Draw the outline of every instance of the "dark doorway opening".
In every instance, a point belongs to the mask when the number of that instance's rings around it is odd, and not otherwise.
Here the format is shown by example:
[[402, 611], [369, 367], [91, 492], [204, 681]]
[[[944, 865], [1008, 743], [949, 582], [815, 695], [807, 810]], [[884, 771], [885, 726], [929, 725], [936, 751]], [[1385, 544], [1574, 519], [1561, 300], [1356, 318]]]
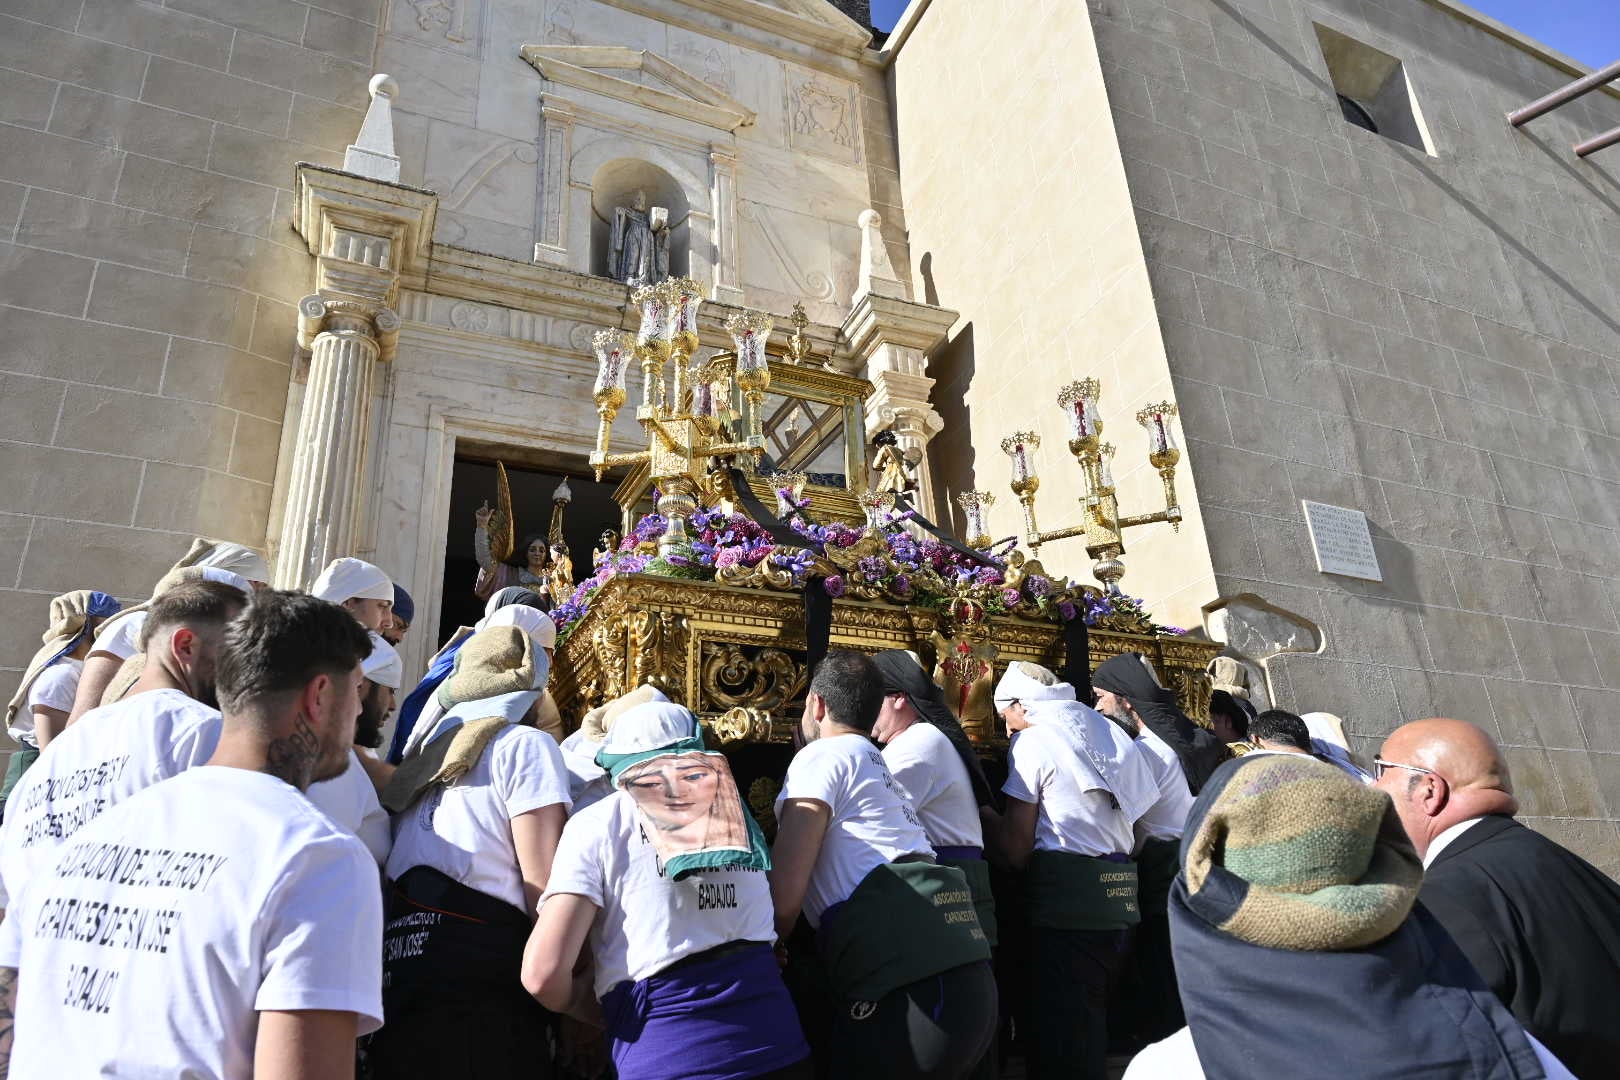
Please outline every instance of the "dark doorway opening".
[[574, 580], [581, 581], [592, 574], [592, 553], [604, 528], [619, 528], [621, 512], [610, 496], [618, 480], [612, 476], [597, 484], [584, 460], [553, 456], [536, 460], [533, 452], [511, 448], [461, 444], [458, 448], [452, 479], [450, 515], [444, 562], [444, 585], [437, 641], [443, 644], [460, 626], [471, 626], [483, 616], [484, 603], [473, 592], [478, 570], [474, 549], [475, 510], [487, 499], [493, 506], [497, 493], [496, 460], [503, 462], [508, 474], [519, 551], [527, 534], [545, 535], [550, 525], [554, 491], [566, 476], [573, 496], [564, 516], [564, 531], [573, 564]]

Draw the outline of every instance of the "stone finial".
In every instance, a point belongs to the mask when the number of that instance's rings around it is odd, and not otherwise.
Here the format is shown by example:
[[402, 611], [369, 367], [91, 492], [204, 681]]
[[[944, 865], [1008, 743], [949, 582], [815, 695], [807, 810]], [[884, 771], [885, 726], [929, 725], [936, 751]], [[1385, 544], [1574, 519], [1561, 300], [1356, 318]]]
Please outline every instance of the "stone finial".
[[398, 84], [391, 75], [378, 73], [369, 82], [371, 101], [355, 143], [347, 147], [343, 167], [345, 171], [376, 180], [397, 183], [401, 176], [400, 161], [394, 150], [394, 132], [391, 105], [398, 95]]
[[868, 208], [859, 215], [857, 223], [861, 231], [861, 253], [858, 283], [852, 302], [867, 294], [909, 300], [909, 291], [896, 273], [886, 247], [881, 231], [882, 218], [875, 210]]

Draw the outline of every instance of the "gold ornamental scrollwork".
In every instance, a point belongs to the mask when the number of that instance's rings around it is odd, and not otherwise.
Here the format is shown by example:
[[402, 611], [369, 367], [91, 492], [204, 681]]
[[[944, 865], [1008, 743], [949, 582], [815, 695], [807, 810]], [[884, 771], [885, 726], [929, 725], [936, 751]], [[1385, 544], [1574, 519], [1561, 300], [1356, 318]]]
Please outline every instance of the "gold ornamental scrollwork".
[[599, 674], [598, 691], [604, 700], [612, 700], [627, 692], [626, 680], [627, 670], [626, 644], [627, 634], [625, 619], [621, 616], [608, 617], [593, 633], [591, 640]]
[[739, 706], [730, 709], [714, 719], [709, 726], [722, 743], [737, 742], [759, 742], [770, 741], [772, 722], [770, 713], [761, 709]]
[[793, 700], [808, 682], [805, 666], [782, 649], [762, 648], [752, 659], [739, 646], [732, 644], [707, 643], [703, 647], [701, 682], [704, 706], [729, 709], [744, 705], [767, 712]]

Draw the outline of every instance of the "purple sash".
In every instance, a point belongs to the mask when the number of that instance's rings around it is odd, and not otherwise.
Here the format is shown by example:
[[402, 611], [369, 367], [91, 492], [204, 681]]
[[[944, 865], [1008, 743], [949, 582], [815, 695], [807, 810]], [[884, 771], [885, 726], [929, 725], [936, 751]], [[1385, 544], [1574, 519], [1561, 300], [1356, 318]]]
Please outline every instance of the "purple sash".
[[617, 1075], [644, 1080], [748, 1080], [806, 1059], [810, 1053], [771, 947], [763, 943], [736, 943], [743, 947], [721, 947], [715, 956], [690, 959], [638, 982], [624, 981], [613, 988], [602, 1000]]

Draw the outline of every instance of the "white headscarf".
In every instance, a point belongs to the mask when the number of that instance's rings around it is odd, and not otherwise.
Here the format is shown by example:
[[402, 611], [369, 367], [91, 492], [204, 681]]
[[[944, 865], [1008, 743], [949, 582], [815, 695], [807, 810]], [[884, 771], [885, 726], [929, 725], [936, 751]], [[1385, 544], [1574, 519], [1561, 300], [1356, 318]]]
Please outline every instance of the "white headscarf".
[[386, 573], [372, 564], [355, 558], [337, 558], [331, 563], [314, 582], [309, 592], [317, 598], [340, 604], [351, 599], [362, 598], [392, 601], [394, 596], [392, 582]]
[[226, 569], [198, 564], [196, 568], [200, 573], [201, 580], [209, 581], [226, 584], [238, 589], [247, 597], [251, 597], [255, 593], [250, 579], [238, 573]]
[[243, 545], [229, 542], [219, 542], [192, 564], [197, 567], [211, 567], [234, 572], [250, 582], [268, 583], [271, 575], [266, 561], [262, 555]]
[[609, 754], [620, 755], [659, 749], [694, 736], [697, 731], [695, 716], [685, 707], [665, 700], [647, 702], [630, 708], [614, 720], [599, 749]]
[[364, 677], [372, 682], [398, 690], [403, 682], [403, 666], [402, 659], [394, 648], [375, 631], [370, 631], [369, 637], [373, 649], [362, 663], [362, 672]]
[[1368, 784], [1373, 782], [1372, 776], [1363, 770], [1355, 760], [1344, 736], [1342, 720], [1333, 714], [1322, 712], [1314, 712], [1301, 715], [1311, 738], [1312, 749], [1318, 757], [1338, 767], [1356, 779]]
[[478, 622], [474, 628], [476, 632], [499, 626], [513, 626], [525, 631], [541, 649], [554, 649], [557, 633], [555, 623], [548, 614], [525, 605], [514, 604], [499, 608]]
[[1112, 793], [1128, 821], [1133, 824], [1155, 804], [1161, 794], [1155, 776], [1130, 734], [1099, 712], [1077, 701], [1074, 687], [1037, 665], [1014, 661], [993, 691], [993, 702], [999, 712], [1015, 699], [1024, 706], [1027, 723], [1057, 732], [1072, 749], [1083, 771], [1091, 773], [1097, 785]]

